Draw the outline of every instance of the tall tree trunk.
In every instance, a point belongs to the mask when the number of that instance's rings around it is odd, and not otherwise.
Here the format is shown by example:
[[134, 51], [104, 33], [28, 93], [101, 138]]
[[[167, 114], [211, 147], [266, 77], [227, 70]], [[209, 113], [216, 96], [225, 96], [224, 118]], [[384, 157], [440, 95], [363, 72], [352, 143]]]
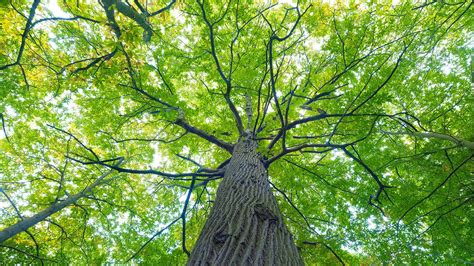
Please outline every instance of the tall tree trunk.
[[220, 184], [216, 195], [215, 204], [195, 246], [189, 258], [188, 265], [300, 265], [304, 264], [288, 230], [284, 224], [275, 198], [270, 188], [268, 180], [268, 174], [256, 150], [257, 144], [251, 137], [243, 137], [235, 146], [232, 158], [228, 166], [223, 180]]

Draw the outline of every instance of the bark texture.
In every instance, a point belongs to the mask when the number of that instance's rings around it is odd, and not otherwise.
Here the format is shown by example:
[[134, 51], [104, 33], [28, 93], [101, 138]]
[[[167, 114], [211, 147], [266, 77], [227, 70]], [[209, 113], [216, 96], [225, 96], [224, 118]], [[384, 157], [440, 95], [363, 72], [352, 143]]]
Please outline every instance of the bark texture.
[[188, 265], [304, 265], [290, 233], [284, 224], [275, 198], [269, 185], [267, 172], [256, 150], [257, 144], [251, 137], [243, 137], [234, 148], [232, 159], [227, 167], [223, 181], [219, 185], [214, 206], [188, 261]]

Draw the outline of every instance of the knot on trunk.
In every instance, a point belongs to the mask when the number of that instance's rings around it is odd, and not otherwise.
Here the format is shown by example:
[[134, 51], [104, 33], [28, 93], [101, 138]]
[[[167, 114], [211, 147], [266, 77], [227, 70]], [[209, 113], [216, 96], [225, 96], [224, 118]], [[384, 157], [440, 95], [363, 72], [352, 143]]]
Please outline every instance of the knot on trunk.
[[254, 211], [256, 216], [262, 221], [269, 220], [270, 223], [277, 223], [278, 221], [278, 216], [271, 210], [267, 207], [262, 204], [256, 204], [254, 207]]
[[215, 234], [213, 240], [215, 244], [221, 244], [225, 243], [226, 240], [230, 235], [223, 232], [219, 232]]

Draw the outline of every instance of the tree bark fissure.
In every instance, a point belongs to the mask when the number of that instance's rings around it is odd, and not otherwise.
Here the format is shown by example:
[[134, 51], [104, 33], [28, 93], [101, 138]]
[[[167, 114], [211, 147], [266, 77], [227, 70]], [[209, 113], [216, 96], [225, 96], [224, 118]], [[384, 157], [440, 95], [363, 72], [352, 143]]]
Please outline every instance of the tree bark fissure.
[[189, 259], [188, 265], [303, 265], [303, 262], [288, 230], [284, 224], [275, 198], [270, 188], [268, 180], [268, 174], [256, 150], [257, 144], [250, 136], [243, 137], [234, 147], [232, 159], [227, 167], [225, 176], [218, 189], [214, 206]]

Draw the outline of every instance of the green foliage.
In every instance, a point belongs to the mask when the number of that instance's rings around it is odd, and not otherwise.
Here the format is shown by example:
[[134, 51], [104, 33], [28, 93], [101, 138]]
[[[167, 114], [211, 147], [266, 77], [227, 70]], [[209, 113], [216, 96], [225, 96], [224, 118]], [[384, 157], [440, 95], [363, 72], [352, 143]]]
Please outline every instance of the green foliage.
[[[307, 265], [335, 264], [341, 259], [348, 264], [472, 264], [473, 258], [472, 149], [446, 139], [416, 137], [413, 132], [435, 132], [469, 142], [474, 142], [474, 97], [472, 89], [472, 3], [443, 1], [384, 3], [373, 2], [313, 1], [273, 5], [252, 1], [205, 1], [203, 8], [195, 1], [178, 1], [162, 13], [147, 18], [155, 31], [147, 44], [142, 39], [143, 28], [135, 21], [116, 11], [116, 19], [122, 33], [119, 39], [113, 32], [104, 10], [97, 2], [67, 1], [40, 2], [22, 48], [22, 39], [32, 3], [27, 1], [0, 2], [0, 112], [3, 118], [0, 138], [0, 231], [20, 221], [14, 205], [22, 216], [29, 217], [51, 205], [83, 190], [109, 169], [92, 161], [124, 158], [123, 168], [141, 170], [153, 169], [165, 173], [193, 173], [202, 167], [217, 168], [230, 157], [228, 152], [179, 125], [179, 119], [215, 138], [228, 143], [235, 143], [239, 137], [234, 116], [225, 97], [226, 91], [246, 126], [245, 95], [251, 96], [253, 111], [252, 125], [257, 123], [259, 150], [265, 160], [284, 152], [268, 169], [281, 211]], [[181, 216], [192, 177], [175, 178], [154, 174], [114, 172], [112, 177], [77, 202], [0, 245], [0, 261], [10, 264], [35, 263], [84, 264], [114, 264], [128, 261], [148, 265], [185, 264], [187, 258], [182, 249], [183, 235], [181, 221], [168, 225]], [[191, 250], [211, 209], [219, 179], [213, 177], [192, 191], [186, 216], [186, 248]], [[269, 150], [268, 146], [282, 127], [272, 88], [288, 123], [325, 113], [330, 116], [294, 126]], [[150, 13], [170, 4], [163, 1], [148, 1], [146, 7]], [[282, 147], [291, 148], [303, 144], [320, 144], [286, 154]], [[381, 190], [373, 175], [385, 185]], [[74, 19], [40, 20], [54, 17]]]

